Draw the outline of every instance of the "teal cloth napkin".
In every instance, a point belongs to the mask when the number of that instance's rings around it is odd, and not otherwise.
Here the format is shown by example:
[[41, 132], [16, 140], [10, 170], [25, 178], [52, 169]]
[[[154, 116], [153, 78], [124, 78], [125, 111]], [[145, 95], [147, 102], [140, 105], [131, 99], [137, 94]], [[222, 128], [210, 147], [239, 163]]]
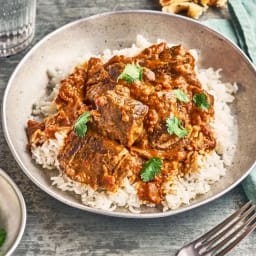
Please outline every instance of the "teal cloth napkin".
[[[221, 33], [235, 43], [245, 52], [252, 62], [256, 65], [256, 0], [228, 0], [228, 7], [230, 14], [231, 18], [230, 20], [222, 19], [211, 19], [201, 22]], [[254, 168], [246, 179], [242, 183], [243, 188], [249, 200], [256, 204], [256, 168]]]

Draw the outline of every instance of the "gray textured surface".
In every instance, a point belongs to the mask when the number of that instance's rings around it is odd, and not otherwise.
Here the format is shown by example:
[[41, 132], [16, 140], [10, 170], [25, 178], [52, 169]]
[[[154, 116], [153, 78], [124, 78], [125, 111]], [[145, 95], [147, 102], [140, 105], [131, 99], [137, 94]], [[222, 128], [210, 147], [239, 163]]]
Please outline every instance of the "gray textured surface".
[[[28, 215], [25, 233], [14, 255], [89, 255], [93, 256], [104, 255], [110, 256], [119, 255], [173, 255], [182, 244], [187, 243], [219, 222], [246, 201], [244, 193], [240, 185], [227, 194], [214, 202], [185, 213], [176, 216], [150, 220], [119, 219], [87, 213], [67, 206], [50, 197], [34, 185], [22, 172], [14, 160], [3, 137], [2, 129], [0, 129], [0, 165], [15, 181], [23, 193], [27, 206]], [[63, 25], [76, 19], [107, 11], [130, 9], [149, 9], [160, 10], [157, 0], [105, 1], [101, 0], [87, 1], [49, 0], [45, 1], [39, 0], [38, 7], [36, 33], [33, 45], [50, 32]], [[8, 58], [0, 59], [0, 90], [1, 100], [6, 85], [10, 76], [17, 64], [26, 53], [27, 50], [17, 55]], [[232, 255], [255, 255], [256, 243], [255, 231], [229, 254]]]

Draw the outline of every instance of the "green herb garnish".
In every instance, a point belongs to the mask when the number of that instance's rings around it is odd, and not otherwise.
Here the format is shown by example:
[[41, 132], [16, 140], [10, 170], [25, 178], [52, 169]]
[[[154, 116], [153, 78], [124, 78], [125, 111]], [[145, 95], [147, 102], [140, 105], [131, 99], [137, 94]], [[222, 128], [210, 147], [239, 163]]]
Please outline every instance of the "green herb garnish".
[[187, 103], [189, 102], [189, 98], [188, 98], [187, 94], [185, 94], [182, 90], [178, 89], [176, 89], [172, 92], [174, 92], [174, 94], [178, 100], [182, 102]]
[[80, 137], [83, 137], [87, 131], [87, 125], [86, 125], [87, 123], [90, 119], [91, 114], [90, 112], [86, 112], [81, 115], [80, 115], [75, 124], [74, 129], [75, 133]]
[[203, 93], [199, 93], [201, 94], [195, 94], [193, 97], [193, 102], [200, 108], [204, 110], [206, 110], [210, 107], [210, 103], [208, 101], [207, 96]]
[[1, 248], [4, 243], [5, 242], [7, 233], [5, 229], [1, 228], [0, 231], [0, 246]]
[[124, 69], [122, 73], [118, 76], [117, 80], [121, 79], [125, 80], [129, 83], [136, 82], [134, 81], [142, 80], [143, 68], [136, 64], [127, 64]]
[[145, 182], [148, 182], [154, 179], [155, 175], [159, 174], [161, 171], [162, 166], [163, 162], [162, 159], [158, 158], [151, 158], [146, 162], [144, 163], [143, 168], [140, 175], [141, 179]]
[[183, 126], [182, 128], [181, 121], [175, 117], [169, 117], [166, 121], [167, 130], [169, 134], [174, 134], [178, 136], [179, 138], [183, 138], [184, 137], [188, 134], [188, 130], [186, 130]]

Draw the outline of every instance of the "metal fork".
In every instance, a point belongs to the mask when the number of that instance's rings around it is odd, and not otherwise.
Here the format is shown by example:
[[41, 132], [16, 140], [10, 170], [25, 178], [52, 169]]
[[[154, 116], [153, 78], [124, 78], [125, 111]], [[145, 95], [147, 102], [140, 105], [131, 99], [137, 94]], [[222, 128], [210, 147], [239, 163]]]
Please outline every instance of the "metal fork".
[[177, 256], [223, 256], [228, 252], [235, 246], [244, 238], [252, 232], [256, 227], [256, 212], [254, 211], [256, 206], [249, 202], [239, 209], [234, 213], [217, 226], [202, 236], [180, 249], [176, 255]]

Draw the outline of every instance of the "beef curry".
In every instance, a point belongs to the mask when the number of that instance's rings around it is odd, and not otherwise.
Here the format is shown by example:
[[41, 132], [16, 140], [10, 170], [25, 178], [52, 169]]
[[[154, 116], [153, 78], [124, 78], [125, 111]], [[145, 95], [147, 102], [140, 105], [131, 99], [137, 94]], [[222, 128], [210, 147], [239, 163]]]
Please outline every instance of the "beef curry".
[[[122, 185], [123, 179], [127, 176], [131, 183], [135, 184], [140, 200], [159, 204], [165, 194], [164, 182], [172, 180], [176, 175], [183, 176], [198, 170], [197, 161], [198, 156], [206, 154], [215, 148], [216, 142], [210, 123], [214, 117], [214, 98], [202, 88], [195, 71], [195, 60], [191, 53], [181, 45], [169, 47], [165, 42], [148, 47], [134, 57], [115, 56], [105, 63], [99, 58], [93, 57], [83, 65], [75, 68], [73, 72], [65, 79], [61, 81], [59, 92], [55, 101], [57, 111], [40, 122], [32, 120], [28, 120], [27, 131], [30, 146], [35, 142], [38, 146], [47, 139], [54, 138], [56, 132], [67, 131], [65, 141], [58, 155], [59, 166], [60, 170], [73, 180], [90, 185], [94, 189], [116, 192]], [[151, 160], [160, 160], [159, 171], [148, 180], [143, 179], [141, 174], [146, 165], [149, 165]], [[77, 134], [74, 128], [78, 119], [84, 113], [89, 113], [86, 125], [87, 130], [82, 137]], [[141, 73], [138, 79], [126, 79], [123, 73], [128, 64], [139, 69]]]

